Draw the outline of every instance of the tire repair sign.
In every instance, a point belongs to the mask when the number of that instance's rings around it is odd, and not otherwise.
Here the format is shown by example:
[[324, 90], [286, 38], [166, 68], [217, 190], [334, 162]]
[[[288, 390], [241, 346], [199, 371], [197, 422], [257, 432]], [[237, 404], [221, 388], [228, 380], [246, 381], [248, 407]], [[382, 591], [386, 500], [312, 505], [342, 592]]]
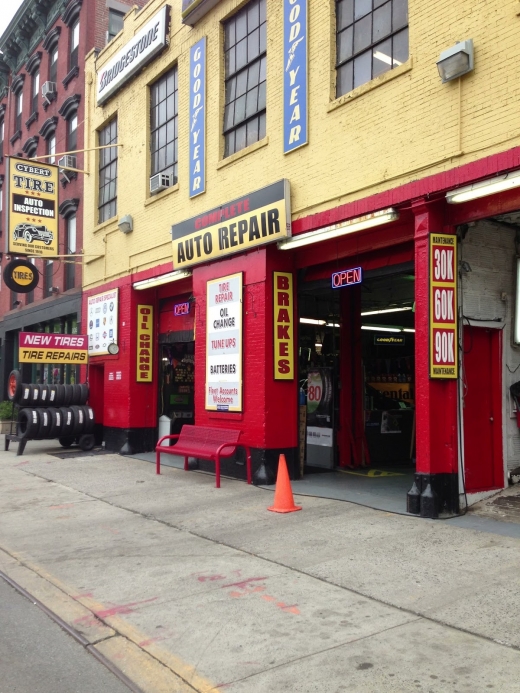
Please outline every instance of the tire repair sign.
[[457, 258], [456, 235], [430, 234], [430, 377], [438, 379], [456, 379], [458, 375], [457, 282]]
[[19, 363], [40, 363], [82, 365], [86, 365], [88, 360], [88, 335], [39, 333], [19, 332]]
[[8, 157], [7, 195], [7, 232], [6, 253], [18, 255], [36, 255], [46, 257], [53, 257], [59, 254], [58, 223], [58, 166], [14, 157]]

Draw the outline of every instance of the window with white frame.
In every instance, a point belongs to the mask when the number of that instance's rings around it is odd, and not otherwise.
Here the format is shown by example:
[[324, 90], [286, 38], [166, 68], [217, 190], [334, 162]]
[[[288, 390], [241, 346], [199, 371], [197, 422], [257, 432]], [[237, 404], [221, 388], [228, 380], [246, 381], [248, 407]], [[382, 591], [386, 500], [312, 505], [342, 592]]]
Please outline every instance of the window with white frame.
[[57, 82], [57, 77], [58, 55], [58, 50], [57, 46], [50, 52], [49, 65], [49, 81], [55, 83]]
[[21, 90], [16, 94], [15, 115], [15, 132], [21, 131], [22, 123], [23, 98], [23, 91]]
[[108, 31], [107, 32], [107, 43], [111, 41], [123, 28], [124, 24], [124, 13], [109, 7]]
[[76, 67], [78, 67], [79, 33], [80, 27], [79, 18], [72, 26], [70, 30], [70, 43], [69, 66], [69, 71]]
[[177, 65], [150, 87], [151, 161], [151, 176], [160, 173], [167, 173], [172, 175], [172, 185], [177, 182], [178, 168], [178, 74]]
[[54, 164], [56, 159], [55, 155], [56, 151], [56, 136], [54, 132], [53, 134], [48, 137], [46, 141], [46, 154], [54, 156], [50, 156], [47, 160], [50, 164]]
[[[66, 253], [73, 256], [76, 252], [76, 216], [75, 214], [65, 219], [66, 227]], [[71, 260], [67, 261], [65, 267], [65, 290], [74, 288], [75, 284], [75, 264], [72, 258]]]
[[67, 122], [67, 151], [75, 151], [77, 148], [77, 141], [78, 119], [77, 114], [72, 115]]
[[32, 96], [31, 115], [38, 112], [38, 101], [40, 85], [40, 73], [38, 69], [32, 76]]

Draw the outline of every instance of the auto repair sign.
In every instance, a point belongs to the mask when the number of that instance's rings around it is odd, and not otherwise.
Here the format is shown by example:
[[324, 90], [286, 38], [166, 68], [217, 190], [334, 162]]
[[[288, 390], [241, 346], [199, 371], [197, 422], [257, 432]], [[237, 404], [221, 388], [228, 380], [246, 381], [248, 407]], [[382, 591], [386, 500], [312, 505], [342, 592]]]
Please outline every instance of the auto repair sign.
[[50, 164], [12, 157], [8, 157], [7, 195], [7, 233], [6, 252], [10, 254], [23, 255], [36, 255], [46, 257], [53, 257], [59, 254], [58, 223], [58, 167]]

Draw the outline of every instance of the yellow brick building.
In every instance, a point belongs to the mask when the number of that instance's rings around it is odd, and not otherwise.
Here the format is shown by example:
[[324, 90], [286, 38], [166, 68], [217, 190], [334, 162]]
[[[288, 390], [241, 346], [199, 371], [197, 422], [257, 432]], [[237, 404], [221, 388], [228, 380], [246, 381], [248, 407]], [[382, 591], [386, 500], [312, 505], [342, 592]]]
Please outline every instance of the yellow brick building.
[[[496, 346], [497, 406], [501, 413], [491, 441], [471, 442], [473, 427], [460, 410], [460, 378], [434, 379], [429, 355], [435, 347], [430, 322], [429, 242], [433, 232], [457, 235], [460, 254], [470, 253], [473, 276], [459, 275], [454, 374], [463, 372], [464, 315], [476, 326], [500, 318], [507, 334], [514, 332], [514, 280], [500, 271], [503, 257], [485, 258], [480, 251], [487, 223], [501, 224], [501, 241], [493, 240], [513, 263], [515, 214], [520, 202], [514, 188], [451, 206], [445, 195], [457, 188], [503, 175], [519, 167], [520, 127], [518, 117], [520, 86], [516, 78], [520, 5], [517, 0], [489, 0], [425, 3], [418, 0], [265, 1], [266, 115], [255, 142], [227, 156], [224, 128], [230, 70], [225, 58], [233, 19], [253, 11], [252, 3], [262, 1], [170, 2], [152, 0], [141, 10], [128, 13], [123, 30], [102, 52], [87, 57], [85, 147], [114, 142], [99, 137], [117, 119], [117, 192], [107, 218], [99, 213], [104, 150], [91, 150], [85, 158], [84, 229], [84, 299], [119, 288], [119, 355], [92, 355], [91, 362], [108, 439], [113, 448], [152, 447], [159, 414], [174, 418], [161, 400], [164, 372], [166, 334], [191, 331], [196, 387], [183, 405], [197, 425], [231, 426], [238, 419], [250, 446], [257, 451], [256, 468], [275, 466], [279, 451], [286, 451], [295, 478], [309, 466], [343, 466], [405, 462], [414, 467], [419, 495], [428, 491], [422, 514], [459, 511], [459, 479], [471, 476], [470, 491], [481, 492], [504, 485], [507, 469], [520, 463], [506, 385], [512, 382], [502, 365], [518, 358], [514, 337]], [[319, 233], [335, 224], [339, 233], [286, 252], [271, 243], [223, 259], [190, 264], [190, 276], [173, 282], [171, 226], [225, 206], [281, 179], [289, 181], [292, 234]], [[206, 336], [207, 282], [243, 271], [243, 401], [238, 414], [210, 414], [203, 380], [208, 362]], [[153, 86], [171, 69], [177, 69], [176, 176], [163, 191], [151, 194]], [[328, 423], [334, 435], [329, 457], [324, 461], [307, 435], [307, 458], [300, 457], [297, 424], [299, 381], [308, 383], [312, 368], [332, 368], [335, 407]], [[283, 82], [288, 69], [283, 27], [301, 20], [307, 6], [307, 31], [300, 34], [308, 59], [298, 63], [307, 73], [307, 144], [284, 154], [284, 98], [292, 98]], [[99, 104], [99, 78], [168, 4], [167, 46], [150, 58], [110, 96]], [[294, 281], [294, 337], [290, 347], [296, 365], [292, 381], [273, 379], [273, 275], [275, 271], [291, 273]], [[190, 49], [204, 38], [205, 42], [205, 193], [190, 198], [191, 134]], [[387, 443], [370, 438], [382, 419], [368, 429], [369, 411], [386, 411], [373, 404], [374, 390], [402, 400], [411, 387], [416, 392], [413, 413], [399, 424], [403, 445], [390, 460], [381, 451]], [[415, 322], [391, 321], [386, 329], [407, 330], [406, 352], [396, 358], [384, 347], [365, 341], [371, 328], [385, 330], [386, 312], [375, 326], [360, 317], [391, 306], [408, 309]], [[135, 383], [137, 305], [154, 306], [154, 349], [151, 381]], [[474, 55], [465, 75], [442, 83], [437, 65], [442, 52], [470, 39]], [[336, 270], [362, 266], [367, 281], [324, 298], [325, 283]], [[389, 225], [347, 234], [345, 224], [381, 212], [391, 210]], [[182, 324], [160, 323], [177, 298], [192, 308]], [[311, 335], [299, 320], [322, 300], [328, 315], [308, 315], [319, 322]], [[490, 448], [485, 475], [480, 462], [470, 460], [475, 444]], [[114, 413], [116, 392], [131, 400], [124, 413]], [[252, 338], [262, 344], [261, 354], [249, 365]], [[122, 233], [117, 223], [128, 214], [132, 219], [132, 232]], [[302, 350], [309, 349], [317, 363], [303, 362]], [[264, 381], [252, 395], [258, 369]], [[149, 400], [144, 418], [141, 394]], [[147, 289], [135, 284], [155, 280]], [[465, 300], [474, 313], [463, 313]], [[388, 388], [391, 382], [410, 387]], [[382, 374], [380, 362], [390, 363]], [[287, 419], [282, 432], [279, 417]]]

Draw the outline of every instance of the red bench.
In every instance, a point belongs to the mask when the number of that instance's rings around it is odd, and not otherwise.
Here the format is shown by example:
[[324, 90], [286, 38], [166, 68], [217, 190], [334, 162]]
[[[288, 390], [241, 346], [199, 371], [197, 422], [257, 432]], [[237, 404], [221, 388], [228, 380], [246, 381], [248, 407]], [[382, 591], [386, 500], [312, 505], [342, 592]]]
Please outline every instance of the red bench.
[[[222, 457], [229, 457], [233, 455], [238, 447], [244, 447], [246, 454], [247, 476], [247, 483], [252, 484], [251, 461], [251, 456], [249, 447], [238, 442], [242, 432], [238, 430], [224, 429], [184, 424], [180, 434], [163, 436], [159, 441], [155, 449], [156, 453], [156, 473], [160, 475], [160, 454], [164, 453], [184, 457], [184, 469], [188, 471], [188, 457], [190, 456], [214, 462], [216, 473], [216, 487], [220, 489], [220, 461]], [[176, 444], [172, 446], [161, 445], [166, 440], [177, 440]]]

